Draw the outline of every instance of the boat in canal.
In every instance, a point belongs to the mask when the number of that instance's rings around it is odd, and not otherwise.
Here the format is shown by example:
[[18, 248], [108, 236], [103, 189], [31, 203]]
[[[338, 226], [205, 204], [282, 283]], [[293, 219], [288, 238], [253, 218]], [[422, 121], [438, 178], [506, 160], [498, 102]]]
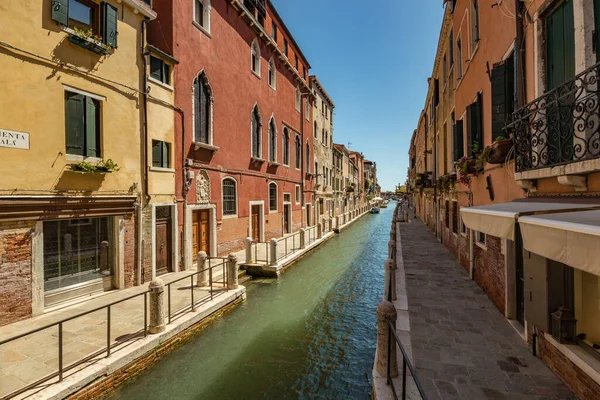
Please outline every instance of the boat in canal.
[[372, 207], [370, 211], [371, 214], [378, 214], [380, 213], [380, 209], [377, 207]]

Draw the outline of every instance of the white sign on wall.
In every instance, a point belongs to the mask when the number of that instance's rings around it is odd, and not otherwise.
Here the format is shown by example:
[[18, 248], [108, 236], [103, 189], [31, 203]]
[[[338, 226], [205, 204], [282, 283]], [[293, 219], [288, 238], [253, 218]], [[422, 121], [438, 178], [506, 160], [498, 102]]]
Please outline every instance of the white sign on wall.
[[30, 144], [29, 133], [20, 132], [0, 129], [0, 147], [5, 147], [19, 149], [30, 149]]

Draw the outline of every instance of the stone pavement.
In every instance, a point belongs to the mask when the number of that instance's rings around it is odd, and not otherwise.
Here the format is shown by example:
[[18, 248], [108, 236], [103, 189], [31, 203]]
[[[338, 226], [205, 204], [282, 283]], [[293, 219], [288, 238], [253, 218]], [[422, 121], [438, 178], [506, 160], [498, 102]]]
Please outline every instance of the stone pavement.
[[430, 400], [443, 399], [576, 399], [569, 390], [539, 359], [533, 356], [523, 339], [502, 316], [479, 286], [473, 281], [451, 253], [436, 239], [432, 231], [411, 215], [410, 223], [399, 224], [407, 292], [412, 350], [419, 378]]

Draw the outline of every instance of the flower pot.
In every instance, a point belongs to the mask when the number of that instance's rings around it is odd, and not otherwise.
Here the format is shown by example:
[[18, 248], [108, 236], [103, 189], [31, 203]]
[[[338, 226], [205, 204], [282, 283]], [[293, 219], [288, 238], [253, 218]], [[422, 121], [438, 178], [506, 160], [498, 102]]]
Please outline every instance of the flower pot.
[[488, 163], [493, 164], [501, 164], [505, 163], [512, 147], [512, 139], [503, 139], [505, 140], [500, 140], [493, 143], [489, 154], [489, 158]]

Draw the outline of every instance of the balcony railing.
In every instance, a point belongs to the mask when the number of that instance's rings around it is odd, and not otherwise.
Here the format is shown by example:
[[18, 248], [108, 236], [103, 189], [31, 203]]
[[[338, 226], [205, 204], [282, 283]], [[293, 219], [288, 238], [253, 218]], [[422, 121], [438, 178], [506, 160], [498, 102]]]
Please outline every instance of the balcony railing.
[[559, 86], [551, 90], [513, 113], [513, 119], [507, 126], [507, 130], [513, 133], [516, 155], [516, 171], [521, 172], [592, 159], [600, 157], [600, 97], [598, 81], [600, 74], [600, 62]]

